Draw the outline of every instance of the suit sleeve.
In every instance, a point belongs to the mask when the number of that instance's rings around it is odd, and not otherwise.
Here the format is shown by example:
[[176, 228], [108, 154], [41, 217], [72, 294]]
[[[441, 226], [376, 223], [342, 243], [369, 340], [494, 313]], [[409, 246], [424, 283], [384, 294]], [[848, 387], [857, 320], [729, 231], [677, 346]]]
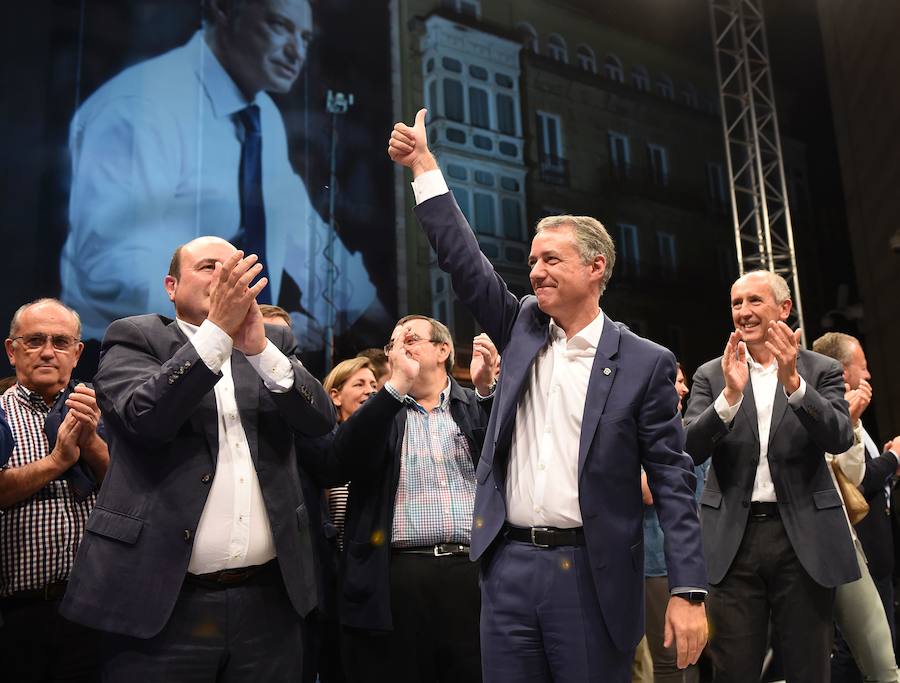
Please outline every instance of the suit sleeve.
[[686, 450], [696, 465], [704, 463], [711, 457], [717, 442], [729, 433], [732, 423], [725, 424], [715, 409], [715, 400], [718, 394], [714, 393], [708, 371], [702, 366], [695, 374], [685, 417]]
[[362, 477], [384, 466], [385, 455], [388, 451], [388, 443], [394, 419], [403, 406], [383, 387], [377, 394], [369, 399], [352, 415], [335, 430], [327, 436], [301, 443], [298, 452], [300, 464], [320, 486], [337, 486]]
[[213, 388], [221, 376], [208, 368], [190, 342], [186, 342], [172, 357], [163, 362], [156, 356], [142, 329], [131, 319], [126, 318], [112, 322], [102, 342], [100, 363], [94, 382], [101, 410], [105, 417], [119, 424], [126, 436], [144, 444], [165, 444], [171, 442], [206, 394]]
[[269, 392], [283, 418], [298, 435], [315, 437], [329, 434], [335, 423], [334, 412], [331, 401], [321, 384], [300, 362], [296, 356], [296, 346], [293, 336], [288, 328], [277, 327], [277, 344], [291, 364], [294, 376], [294, 386], [287, 392]]
[[805, 428], [811, 441], [823, 452], [842, 453], [850, 449], [854, 442], [853, 431], [849, 416], [848, 404], [844, 397], [844, 386], [842, 366], [836, 361], [828, 359], [828, 365], [821, 375], [815, 387], [808, 380], [805, 394], [798, 405], [788, 404]]
[[891, 451], [886, 451], [877, 458], [866, 460], [865, 473], [860, 488], [867, 499], [881, 491], [883, 491], [885, 486], [898, 469], [898, 460], [896, 455]]
[[437, 255], [438, 263], [441, 269], [449, 274], [456, 294], [471, 312], [502, 354], [519, 309], [519, 302], [481, 251], [474, 233], [450, 192], [429, 199], [415, 208], [416, 215]]
[[676, 373], [675, 359], [667, 350], [657, 360], [640, 407], [638, 431], [642, 465], [647, 474], [664, 537], [664, 548], [670, 588], [681, 587], [707, 588], [707, 577], [703, 557], [699, 520], [695, 496], [696, 477], [690, 460], [683, 451], [684, 439], [674, 386]]

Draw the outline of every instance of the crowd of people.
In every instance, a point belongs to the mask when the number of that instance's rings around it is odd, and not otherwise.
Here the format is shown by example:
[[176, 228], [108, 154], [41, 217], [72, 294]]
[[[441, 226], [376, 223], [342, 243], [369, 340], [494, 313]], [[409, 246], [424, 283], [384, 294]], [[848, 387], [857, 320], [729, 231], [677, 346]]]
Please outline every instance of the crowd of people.
[[878, 448], [861, 421], [872, 395], [863, 347], [853, 336], [829, 332], [806, 350], [787, 323], [793, 302], [784, 279], [768, 271], [746, 272], [729, 290], [733, 324], [721, 355], [696, 369], [691, 387], [672, 353], [605, 316], [600, 304], [615, 263], [615, 246], [600, 222], [586, 216], [549, 216], [537, 224], [529, 258], [532, 296], [514, 297], [483, 254], [429, 150], [422, 109], [411, 127], [399, 122], [390, 135], [388, 155], [412, 171], [417, 217], [458, 297], [485, 331], [472, 340], [471, 389], [457, 381], [453, 334], [443, 323], [425, 315], [402, 316], [385, 345], [339, 362], [321, 382], [300, 363], [290, 314], [259, 299], [268, 284], [264, 263], [218, 236], [199, 237], [178, 247], [160, 280], [175, 316], [151, 313], [114, 320], [105, 331], [98, 371], [89, 385], [72, 378], [83, 347], [80, 312], [53, 298], [25, 303], [14, 313], [5, 347], [16, 378], [0, 397], [0, 639], [5, 681], [227, 681], [759, 681], [773, 644], [788, 682], [899, 681], [894, 651], [892, 485], [900, 469], [900, 436]]

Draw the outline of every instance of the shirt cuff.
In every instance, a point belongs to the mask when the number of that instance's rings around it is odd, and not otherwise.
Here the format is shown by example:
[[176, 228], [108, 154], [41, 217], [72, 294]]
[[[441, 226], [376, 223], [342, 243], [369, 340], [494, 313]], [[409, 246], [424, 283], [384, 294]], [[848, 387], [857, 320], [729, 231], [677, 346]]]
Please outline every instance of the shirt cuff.
[[294, 387], [294, 374], [292, 365], [288, 359], [268, 338], [266, 345], [261, 353], [245, 357], [270, 391], [277, 393], [285, 393]]
[[423, 173], [414, 179], [411, 183], [417, 205], [437, 196], [448, 193], [449, 189], [441, 172], [438, 168]]
[[207, 319], [200, 325], [195, 334], [191, 337], [190, 342], [194, 347], [204, 364], [213, 372], [218, 374], [226, 361], [231, 357], [233, 346], [233, 341], [231, 337], [214, 323]]
[[494, 397], [494, 389], [489, 394], [484, 396], [480, 394], [477, 388], [475, 388], [474, 391], [477, 401], [481, 402], [482, 401], [486, 401]]
[[669, 594], [674, 596], [674, 595], [687, 593], [692, 592], [697, 592], [705, 594], [709, 594], [707, 590], [695, 587], [683, 587], [679, 586], [671, 589]]
[[407, 394], [401, 394], [389, 381], [385, 383], [384, 388], [398, 401], [402, 403], [406, 400]]
[[743, 401], [743, 394], [735, 406], [730, 406], [724, 396], [724, 389], [714, 402], [714, 409], [719, 416], [723, 423], [728, 424], [734, 419]]
[[788, 403], [793, 407], [799, 406], [805, 396], [806, 388], [806, 383], [802, 376], [800, 376], [800, 384], [797, 390], [792, 393], [788, 398]]

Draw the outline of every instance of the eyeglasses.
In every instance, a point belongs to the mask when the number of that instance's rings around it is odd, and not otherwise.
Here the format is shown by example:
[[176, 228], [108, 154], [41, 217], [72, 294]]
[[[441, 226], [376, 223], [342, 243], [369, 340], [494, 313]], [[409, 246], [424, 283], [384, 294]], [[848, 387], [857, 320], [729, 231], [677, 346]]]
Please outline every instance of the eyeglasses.
[[54, 349], [58, 351], [67, 351], [74, 345], [81, 341], [80, 339], [71, 337], [67, 335], [49, 335], [41, 333], [17, 336], [12, 338], [12, 341], [22, 340], [23, 345], [30, 351], [34, 351], [43, 349], [49, 339]]
[[[440, 340], [432, 339], [425, 339], [414, 333], [414, 334], [407, 336], [402, 343], [405, 346], [412, 346], [423, 342], [427, 342], [437, 344], [444, 343]], [[391, 340], [383, 347], [384, 353], [389, 355], [394, 346], [394, 340]]]

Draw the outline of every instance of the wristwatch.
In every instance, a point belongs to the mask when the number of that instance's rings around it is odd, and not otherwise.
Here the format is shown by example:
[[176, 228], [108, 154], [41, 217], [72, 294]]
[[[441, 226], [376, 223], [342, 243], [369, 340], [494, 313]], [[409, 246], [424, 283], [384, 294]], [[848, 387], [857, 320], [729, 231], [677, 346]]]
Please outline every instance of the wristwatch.
[[672, 595], [683, 599], [694, 605], [704, 604], [707, 596], [707, 593], [703, 591], [684, 591], [682, 592], [673, 593]]

